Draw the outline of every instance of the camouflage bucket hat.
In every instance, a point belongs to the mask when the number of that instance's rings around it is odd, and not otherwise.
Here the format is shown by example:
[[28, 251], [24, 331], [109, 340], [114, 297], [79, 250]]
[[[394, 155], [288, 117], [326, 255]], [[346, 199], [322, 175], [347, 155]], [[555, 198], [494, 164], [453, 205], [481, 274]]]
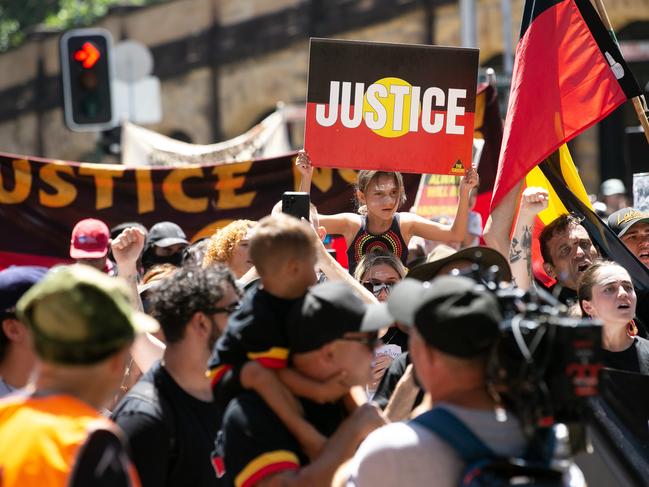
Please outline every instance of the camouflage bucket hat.
[[45, 361], [68, 365], [98, 363], [131, 342], [138, 333], [156, 331], [159, 327], [154, 319], [135, 310], [131, 304], [129, 290], [121, 280], [110, 277], [90, 267], [82, 265], [73, 265], [52, 269], [41, 282], [34, 286], [22, 297], [17, 306], [17, 317], [31, 329], [37, 354]]

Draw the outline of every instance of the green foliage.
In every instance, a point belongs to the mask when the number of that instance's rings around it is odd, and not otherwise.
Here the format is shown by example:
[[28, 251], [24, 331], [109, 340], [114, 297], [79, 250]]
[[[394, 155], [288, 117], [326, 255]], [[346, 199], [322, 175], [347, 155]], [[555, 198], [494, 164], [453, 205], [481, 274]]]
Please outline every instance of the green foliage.
[[23, 42], [27, 31], [40, 24], [65, 30], [73, 27], [89, 25], [106, 14], [109, 8], [114, 5], [144, 5], [158, 2], [163, 0], [1, 0], [0, 5], [0, 52], [19, 45]]

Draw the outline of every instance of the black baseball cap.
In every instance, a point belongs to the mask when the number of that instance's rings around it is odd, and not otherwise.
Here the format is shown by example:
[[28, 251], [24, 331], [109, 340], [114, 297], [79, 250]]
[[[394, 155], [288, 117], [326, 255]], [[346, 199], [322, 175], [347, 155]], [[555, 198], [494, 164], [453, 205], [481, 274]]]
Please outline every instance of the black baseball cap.
[[649, 223], [649, 212], [640, 211], [633, 208], [628, 207], [617, 211], [611, 214], [608, 219], [608, 226], [620, 237], [624, 235], [634, 224], [641, 222], [645, 222]]
[[412, 278], [422, 281], [427, 281], [435, 278], [441, 269], [448, 263], [460, 261], [469, 261], [479, 266], [481, 272], [494, 272], [494, 279], [498, 282], [509, 282], [512, 278], [511, 269], [505, 258], [500, 252], [488, 247], [479, 246], [469, 247], [456, 251], [450, 247], [440, 245], [439, 252], [437, 248], [431, 253], [433, 260], [410, 269], [406, 277]]
[[495, 342], [499, 334], [499, 325], [502, 318], [497, 299], [492, 293], [471, 279], [460, 276], [440, 276], [429, 282], [421, 282], [414, 279], [406, 278], [394, 287], [387, 301], [388, 310], [396, 321], [410, 327], [415, 327], [427, 344], [447, 354], [463, 358], [471, 358], [486, 352]]
[[355, 332], [374, 332], [393, 323], [393, 320], [384, 303], [379, 303], [367, 305], [355, 294], [351, 287], [342, 282], [329, 281], [312, 287], [307, 293], [303, 299], [296, 303], [289, 316], [287, 325], [289, 344], [292, 353], [303, 353], [315, 350], [330, 342], [343, 337], [346, 333]]
[[189, 241], [187, 240], [186, 235], [183, 231], [180, 226], [172, 222], [164, 221], [153, 225], [149, 231], [147, 237], [147, 243], [146, 247], [148, 248], [154, 245], [158, 247], [167, 247], [178, 244], [183, 244], [188, 245]]

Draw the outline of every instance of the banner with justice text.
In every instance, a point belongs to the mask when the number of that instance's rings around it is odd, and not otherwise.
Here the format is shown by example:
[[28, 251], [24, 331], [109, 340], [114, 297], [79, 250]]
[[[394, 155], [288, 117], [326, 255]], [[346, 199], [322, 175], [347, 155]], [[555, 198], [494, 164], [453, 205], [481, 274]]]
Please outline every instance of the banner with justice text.
[[[215, 230], [236, 219], [258, 220], [269, 213], [284, 191], [295, 190], [299, 184], [299, 175], [293, 165], [295, 154], [269, 159], [252, 160], [238, 163], [167, 167], [132, 167], [59, 161], [4, 154], [0, 156], [0, 269], [12, 265], [51, 265], [68, 260], [71, 233], [76, 221], [89, 217], [101, 219], [110, 227], [125, 222], [137, 221], [148, 227], [159, 221], [172, 221], [178, 223], [192, 240], [212, 235]], [[318, 168], [314, 172], [311, 198], [321, 212], [325, 214], [352, 210], [353, 185], [357, 177], [354, 170]], [[415, 194], [419, 176], [405, 177], [406, 189], [411, 201]]]

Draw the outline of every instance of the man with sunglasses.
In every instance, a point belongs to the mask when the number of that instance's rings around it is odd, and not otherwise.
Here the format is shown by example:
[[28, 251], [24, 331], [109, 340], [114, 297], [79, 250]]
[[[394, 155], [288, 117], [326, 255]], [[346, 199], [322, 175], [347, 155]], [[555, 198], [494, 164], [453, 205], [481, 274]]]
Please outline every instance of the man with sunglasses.
[[350, 287], [341, 282], [328, 282], [312, 287], [303, 299], [292, 308], [287, 323], [287, 342], [291, 350], [290, 367], [315, 383], [325, 383], [333, 377], [342, 377], [345, 387], [334, 400], [323, 403], [299, 398], [304, 417], [318, 432], [328, 438], [320, 453], [310, 459], [295, 437], [257, 392], [253, 390], [243, 392], [230, 402], [224, 414], [222, 430], [217, 439], [217, 455], [223, 459], [225, 467], [225, 485], [328, 485], [338, 465], [352, 456], [357, 446], [367, 434], [385, 421], [374, 405], [366, 404], [350, 413], [349, 402], [342, 400], [353, 386], [364, 385], [370, 377], [373, 351], [377, 341], [377, 331], [392, 320], [381, 304], [366, 305], [355, 295]]
[[167, 345], [162, 360], [151, 368], [119, 403], [112, 416], [128, 436], [134, 462], [139, 472], [143, 487], [185, 485], [208, 486], [219, 485], [210, 458], [217, 427], [215, 419], [217, 413], [210, 382], [205, 373], [207, 362], [216, 341], [226, 327], [228, 317], [239, 307], [239, 296], [233, 275], [225, 266], [218, 265], [205, 269], [194, 267], [182, 268], [170, 278], [161, 281], [152, 301], [152, 315], [159, 320]]

